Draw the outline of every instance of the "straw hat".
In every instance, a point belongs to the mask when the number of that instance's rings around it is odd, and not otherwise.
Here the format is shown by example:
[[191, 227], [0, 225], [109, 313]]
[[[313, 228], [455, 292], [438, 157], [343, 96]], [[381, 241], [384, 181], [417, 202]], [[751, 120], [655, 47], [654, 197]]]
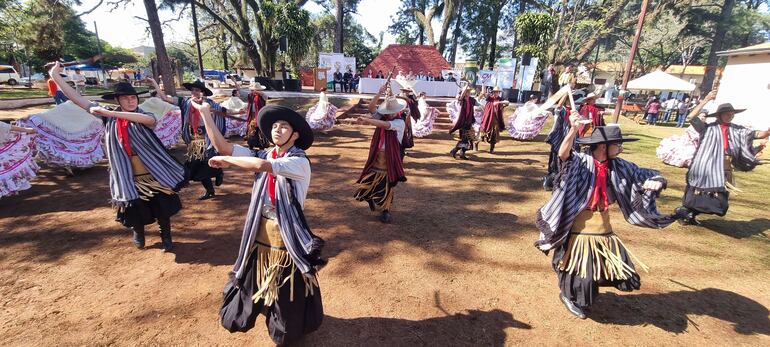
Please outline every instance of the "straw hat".
[[381, 114], [391, 114], [399, 112], [403, 110], [407, 107], [407, 101], [394, 97], [389, 97], [377, 108], [377, 112]]
[[264, 90], [267, 88], [256, 81], [254, 81], [250, 83], [249, 90], [254, 90], [259, 91]]

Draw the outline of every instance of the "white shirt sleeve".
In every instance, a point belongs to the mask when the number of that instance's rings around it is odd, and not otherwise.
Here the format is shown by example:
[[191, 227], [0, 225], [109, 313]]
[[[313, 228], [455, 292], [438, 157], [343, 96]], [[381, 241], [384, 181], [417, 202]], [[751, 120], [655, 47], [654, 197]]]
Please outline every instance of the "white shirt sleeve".
[[234, 143], [233, 147], [232, 156], [237, 157], [250, 157], [254, 155], [253, 152], [249, 149], [243, 146]]
[[401, 143], [404, 136], [405, 130], [405, 123], [403, 120], [399, 119], [396, 119], [388, 122], [390, 125], [389, 129], [386, 130], [396, 131], [398, 142]]
[[307, 158], [301, 157], [289, 157], [275, 158], [275, 159], [268, 157], [268, 162], [270, 162], [272, 166], [272, 170], [274, 175], [287, 177], [286, 178], [305, 183], [309, 183], [311, 173], [310, 164]]

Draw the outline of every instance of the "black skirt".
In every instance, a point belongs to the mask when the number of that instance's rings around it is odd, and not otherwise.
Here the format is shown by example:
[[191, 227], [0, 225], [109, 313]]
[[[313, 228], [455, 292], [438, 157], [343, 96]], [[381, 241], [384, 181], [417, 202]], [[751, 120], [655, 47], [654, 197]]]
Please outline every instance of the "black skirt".
[[[320, 288], [315, 287], [310, 295], [305, 295], [307, 285], [300, 271], [296, 269], [293, 273], [293, 300], [291, 300], [292, 289], [289, 281], [280, 287], [277, 300], [266, 310], [266, 326], [272, 341], [278, 345], [290, 344], [306, 334], [316, 331], [320, 326], [324, 317]], [[292, 267], [286, 267], [282, 272], [280, 281], [283, 282], [284, 277], [292, 275]], [[256, 311], [263, 311], [264, 305], [264, 300], [260, 300], [256, 305]]]
[[180, 211], [182, 207], [178, 194], [168, 194], [157, 192], [148, 201], [137, 199], [130, 202], [129, 206], [118, 210], [116, 220], [126, 227], [130, 228], [136, 226], [142, 226], [154, 223], [157, 220], [168, 219]]
[[184, 163], [187, 172], [189, 176], [189, 180], [196, 181], [201, 181], [209, 179], [214, 178], [223, 174], [223, 170], [219, 168], [212, 168], [208, 163], [208, 159], [211, 158], [207, 156], [203, 159], [189, 159]]
[[692, 211], [702, 214], [712, 214], [720, 216], [725, 216], [729, 208], [729, 193], [727, 190], [711, 192], [703, 191], [699, 190], [694, 187], [687, 185], [685, 191], [683, 198], [683, 206]]

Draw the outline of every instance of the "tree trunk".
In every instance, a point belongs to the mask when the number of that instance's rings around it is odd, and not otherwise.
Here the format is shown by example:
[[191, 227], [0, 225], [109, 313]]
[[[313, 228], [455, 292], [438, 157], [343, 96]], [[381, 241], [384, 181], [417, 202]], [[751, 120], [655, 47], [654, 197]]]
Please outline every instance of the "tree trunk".
[[164, 91], [167, 95], [176, 96], [176, 87], [174, 81], [174, 76], [166, 49], [163, 37], [162, 29], [157, 10], [157, 6], [154, 0], [143, 0], [146, 9], [148, 21], [155, 48], [158, 65], [159, 73], [162, 77], [162, 81], [164, 86]]
[[561, 8], [557, 25], [554, 39], [552, 45], [553, 50], [550, 56], [550, 62], [555, 63], [556, 58], [559, 52], [560, 44], [560, 38], [563, 30], [564, 20], [565, 14], [567, 10], [568, 0], [561, 0]]
[[461, 28], [462, 20], [464, 5], [464, 0], [459, 0], [458, 11], [456, 16], [455, 27], [453, 33], [453, 41], [452, 46], [449, 57], [450, 64], [454, 67], [456, 60], [456, 55], [460, 33], [461, 33], [460, 28]]
[[336, 22], [335, 25], [334, 44], [333, 51], [336, 53], [343, 53], [344, 35], [344, 5], [343, 0], [335, 0], [335, 4], [336, 8], [335, 15]]
[[435, 13], [435, 6], [425, 12], [422, 12], [417, 9], [412, 9], [413, 12], [418, 21], [418, 25], [420, 25], [422, 29], [424, 29], [428, 40], [428, 44], [435, 47], [436, 45], [434, 37], [434, 34], [431, 23]]
[[[619, 0], [609, 10], [603, 19], [603, 24], [599, 31], [604, 31], [615, 26], [616, 23], [620, 17], [624, 9], [630, 0]], [[584, 60], [585, 56], [591, 52], [598, 43], [600, 39], [604, 37], [607, 34], [596, 34], [583, 43], [573, 56], [576, 61], [580, 61]]]
[[479, 70], [480, 70], [484, 69], [486, 62], [487, 54], [489, 46], [490, 38], [491, 37], [487, 34], [482, 45], [482, 48], [480, 56], [479, 66]]
[[439, 52], [443, 55], [445, 51], [446, 47], [448, 30], [451, 23], [452, 18], [457, 15], [455, 11], [458, 0], [445, 0], [442, 18], [442, 23], [438, 47]]
[[[419, 46], [424, 44], [424, 31], [423, 27], [418, 24], [418, 37], [417, 37]], [[423, 12], [425, 11], [425, 1], [427, 0], [421, 0], [420, 2], [420, 6], [418, 9]], [[417, 0], [412, 0], [412, 8], [417, 8]], [[413, 16], [416, 23], [418, 21], [417, 17], [413, 14]]]
[[711, 91], [715, 76], [718, 60], [716, 53], [722, 50], [722, 47], [727, 28], [726, 24], [729, 23], [735, 3], [735, 0], [725, 0], [721, 10], [720, 19], [716, 24], [714, 36], [707, 61], [706, 68], [706, 73], [700, 87], [701, 95], [706, 95]]
[[497, 34], [501, 11], [506, 2], [507, 1], [503, 0], [498, 2], [498, 5], [494, 12], [493, 17], [491, 21], [491, 25], [489, 29], [490, 30], [489, 35], [491, 39], [489, 61], [489, 65], [492, 69], [496, 60], [496, 54]]

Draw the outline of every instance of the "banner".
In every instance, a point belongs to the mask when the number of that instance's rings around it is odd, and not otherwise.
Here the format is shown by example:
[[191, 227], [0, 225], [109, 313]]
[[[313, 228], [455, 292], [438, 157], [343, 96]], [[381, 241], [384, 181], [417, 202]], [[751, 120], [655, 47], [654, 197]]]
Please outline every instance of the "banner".
[[477, 74], [478, 81], [477, 82], [478, 85], [487, 86], [493, 87], [497, 81], [497, 73], [492, 70], [479, 70]]
[[506, 89], [513, 88], [515, 81], [515, 68], [517, 61], [516, 59], [508, 58], [501, 58], [496, 61], [497, 73], [496, 77], [498, 85], [501, 89]]
[[327, 73], [327, 81], [333, 81], [333, 74], [338, 71], [342, 73], [346, 72], [349, 69], [355, 73], [356, 65], [355, 57], [346, 57], [341, 53], [319, 53], [318, 64], [318, 68], [328, 68]]
[[477, 74], [479, 70], [476, 60], [466, 60], [465, 62], [463, 74], [464, 77], [471, 85], [476, 86]]
[[534, 79], [538, 64], [538, 60], [536, 57], [532, 57], [531, 60], [530, 65], [521, 65], [520, 70], [518, 88], [521, 91], [530, 91], [533, 84]]

